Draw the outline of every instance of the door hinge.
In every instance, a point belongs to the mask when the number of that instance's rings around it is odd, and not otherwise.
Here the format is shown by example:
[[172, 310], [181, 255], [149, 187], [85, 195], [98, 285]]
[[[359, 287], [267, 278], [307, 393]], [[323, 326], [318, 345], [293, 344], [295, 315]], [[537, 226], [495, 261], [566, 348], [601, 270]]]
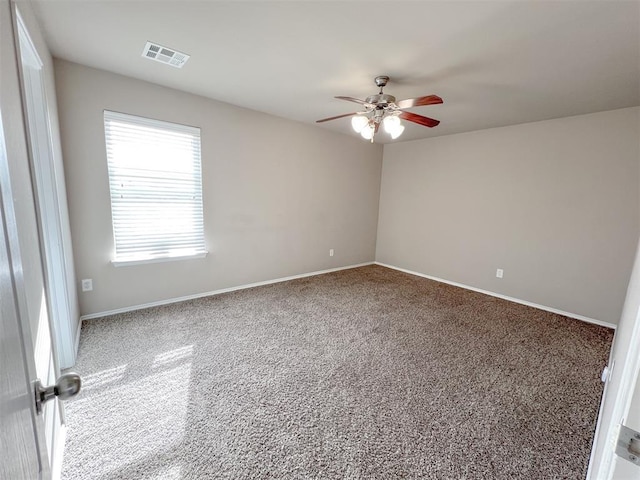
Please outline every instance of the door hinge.
[[616, 454], [621, 457], [639, 466], [640, 466], [640, 433], [630, 428], [620, 424], [620, 430], [616, 447]]

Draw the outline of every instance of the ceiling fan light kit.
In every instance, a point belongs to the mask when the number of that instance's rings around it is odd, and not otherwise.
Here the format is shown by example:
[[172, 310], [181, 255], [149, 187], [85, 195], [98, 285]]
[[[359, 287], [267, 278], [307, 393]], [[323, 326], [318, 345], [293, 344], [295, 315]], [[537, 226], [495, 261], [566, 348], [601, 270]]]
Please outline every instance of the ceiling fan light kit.
[[362, 115], [358, 115], [353, 117], [351, 121], [352, 127], [353, 128], [355, 132], [360, 133], [369, 122], [369, 120], [366, 116]]
[[315, 123], [320, 123], [349, 116], [353, 117], [351, 121], [352, 128], [365, 139], [373, 142], [380, 125], [382, 123], [385, 131], [390, 135], [392, 139], [397, 139], [403, 132], [405, 128], [400, 119], [406, 120], [427, 127], [435, 127], [440, 121], [402, 110], [404, 109], [419, 106], [438, 104], [443, 103], [442, 99], [435, 95], [431, 95], [410, 99], [402, 100], [397, 102], [394, 96], [383, 93], [383, 89], [389, 81], [389, 76], [377, 76], [374, 81], [380, 89], [379, 94], [368, 96], [365, 101], [351, 97], [339, 96], [335, 98], [360, 104], [364, 106], [365, 111], [349, 113], [319, 120]]

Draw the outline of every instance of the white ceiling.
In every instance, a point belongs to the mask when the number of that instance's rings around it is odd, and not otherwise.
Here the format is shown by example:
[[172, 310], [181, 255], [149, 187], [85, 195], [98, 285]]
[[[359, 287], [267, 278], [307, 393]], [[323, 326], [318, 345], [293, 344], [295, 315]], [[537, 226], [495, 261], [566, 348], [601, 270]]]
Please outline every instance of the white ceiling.
[[[334, 99], [335, 94], [363, 98], [377, 91], [372, 79], [381, 73], [392, 77], [385, 91], [399, 99], [437, 93], [445, 104], [413, 108], [413, 112], [439, 119], [442, 123], [433, 130], [410, 123], [400, 141], [640, 105], [640, 1], [410, 1], [287, 1], [283, 2], [263, 1], [36, 0], [32, 1], [54, 56], [309, 124], [321, 118], [357, 111], [359, 105]], [[190, 54], [191, 58], [182, 70], [145, 59], [140, 56], [147, 40]], [[318, 127], [353, 135], [347, 118], [322, 124]], [[385, 133], [377, 135], [377, 141], [386, 142], [391, 140]]]

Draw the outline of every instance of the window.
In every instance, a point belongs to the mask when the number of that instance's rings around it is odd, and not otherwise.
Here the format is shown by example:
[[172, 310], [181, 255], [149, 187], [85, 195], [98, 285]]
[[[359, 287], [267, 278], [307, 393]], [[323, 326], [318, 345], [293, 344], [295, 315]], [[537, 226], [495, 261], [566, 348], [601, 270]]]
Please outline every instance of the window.
[[104, 118], [115, 251], [114, 265], [205, 255], [200, 150], [200, 129], [196, 128], [113, 112], [105, 111]]

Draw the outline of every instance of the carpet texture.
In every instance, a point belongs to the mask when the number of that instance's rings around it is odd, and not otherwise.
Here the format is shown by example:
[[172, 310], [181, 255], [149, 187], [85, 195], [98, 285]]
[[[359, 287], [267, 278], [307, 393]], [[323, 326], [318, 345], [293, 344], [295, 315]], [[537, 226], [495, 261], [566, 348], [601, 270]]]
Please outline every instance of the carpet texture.
[[584, 479], [602, 391], [599, 375], [607, 360], [612, 338], [612, 330], [377, 266], [364, 267], [83, 322], [77, 370], [86, 381], [79, 397], [66, 403], [68, 430], [63, 479], [391, 479], [408, 478], [451, 479]]

